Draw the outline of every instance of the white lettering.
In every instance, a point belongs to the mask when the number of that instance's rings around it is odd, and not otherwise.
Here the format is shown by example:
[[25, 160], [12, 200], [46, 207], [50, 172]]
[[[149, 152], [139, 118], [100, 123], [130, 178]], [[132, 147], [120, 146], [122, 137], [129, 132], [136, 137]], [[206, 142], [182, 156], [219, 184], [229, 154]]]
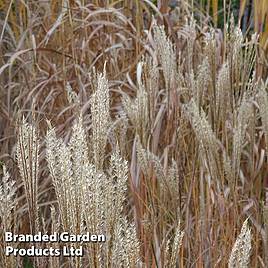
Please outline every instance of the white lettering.
[[5, 241], [7, 242], [9, 242], [13, 241], [13, 234], [10, 232], [5, 232]]
[[13, 247], [9, 246], [7, 246], [5, 250], [5, 252], [6, 256], [10, 256], [10, 254], [14, 251]]
[[60, 241], [67, 242], [71, 241], [69, 240], [69, 236], [68, 232], [64, 232], [60, 234]]

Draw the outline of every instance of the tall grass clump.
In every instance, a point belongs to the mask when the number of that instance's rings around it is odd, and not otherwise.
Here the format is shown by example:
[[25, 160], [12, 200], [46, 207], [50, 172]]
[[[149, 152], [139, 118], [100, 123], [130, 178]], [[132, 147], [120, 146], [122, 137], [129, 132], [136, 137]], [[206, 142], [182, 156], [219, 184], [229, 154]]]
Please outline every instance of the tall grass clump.
[[[124, 202], [126, 198], [128, 171], [127, 163], [120, 155], [118, 145], [110, 157], [109, 166], [106, 171], [103, 167], [107, 137], [108, 127], [111, 123], [109, 115], [109, 93], [108, 82], [104, 74], [97, 74], [96, 87], [96, 91], [92, 97], [91, 103], [92, 119], [92, 134], [90, 143], [92, 144], [93, 152], [92, 158], [89, 157], [87, 143], [87, 138], [82, 121], [82, 114], [72, 128], [72, 134], [67, 145], [60, 139], [56, 138], [56, 133], [54, 129], [49, 130], [46, 137], [47, 145], [47, 161], [52, 178], [59, 206], [60, 217], [58, 226], [62, 226], [63, 230], [73, 234], [80, 234], [87, 231], [93, 234], [105, 234], [107, 238], [106, 244], [102, 245], [95, 244], [91, 245], [86, 245], [87, 256], [90, 264], [94, 267], [110, 266], [115, 267], [134, 267], [137, 263], [139, 259], [139, 242], [136, 233], [135, 225], [129, 223], [127, 218], [123, 213]], [[83, 265], [83, 261], [79, 259], [72, 264], [76, 267]]]

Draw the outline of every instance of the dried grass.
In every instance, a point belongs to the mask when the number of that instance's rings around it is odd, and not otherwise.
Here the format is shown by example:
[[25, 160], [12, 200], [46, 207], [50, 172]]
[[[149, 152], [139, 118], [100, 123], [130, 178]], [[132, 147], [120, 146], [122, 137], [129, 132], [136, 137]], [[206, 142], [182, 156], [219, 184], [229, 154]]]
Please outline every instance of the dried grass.
[[[106, 243], [86, 243], [84, 256], [73, 258], [30, 258], [31, 265], [38, 267], [168, 267], [266, 267], [268, 263], [267, 193], [268, 185], [267, 169], [268, 115], [267, 79], [264, 69], [265, 58], [261, 57], [263, 38], [260, 44], [256, 34], [245, 37], [232, 18], [223, 31], [210, 27], [205, 20], [206, 16], [184, 1], [174, 10], [170, 10], [164, 0], [159, 8], [147, 1], [64, 1], [38, 4], [32, 1], [19, 3], [16, 7], [4, 5], [11, 17], [14, 9], [19, 15], [17, 19], [6, 16], [1, 19], [0, 114], [0, 164], [3, 168], [0, 190], [0, 237], [7, 230], [15, 233], [58, 232], [67, 231], [74, 234], [88, 232], [107, 235]], [[5, 243], [0, 245], [0, 267], [22, 267], [25, 259], [4, 256]], [[213, 1], [213, 21], [217, 23], [217, 1]], [[48, 246], [42, 242], [39, 247]], [[56, 243], [49, 246], [63, 246]], [[242, 227], [241, 234], [236, 233]]]

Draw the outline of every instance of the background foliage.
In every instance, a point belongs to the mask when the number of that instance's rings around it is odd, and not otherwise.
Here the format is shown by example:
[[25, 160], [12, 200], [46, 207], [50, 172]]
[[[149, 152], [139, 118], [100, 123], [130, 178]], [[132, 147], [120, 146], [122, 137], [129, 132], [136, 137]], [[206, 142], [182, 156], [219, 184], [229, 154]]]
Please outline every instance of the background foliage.
[[[151, 1], [147, 0], [97, 1], [76, 0], [54, 1], [0, 1], [1, 48], [0, 81], [0, 162], [2, 173], [0, 222], [2, 229], [22, 233], [66, 228], [70, 231], [81, 232], [79, 223], [87, 221], [86, 228], [102, 227], [119, 241], [116, 249], [111, 241], [106, 248], [88, 248], [88, 258], [81, 260], [64, 260], [6, 259], [1, 255], [2, 266], [13, 267], [16, 263], [41, 267], [59, 267], [63, 265], [76, 267], [122, 267], [245, 267], [268, 267], [268, 168], [267, 164], [268, 116], [267, 78], [268, 26], [268, 0], [226, 1]], [[101, 225], [97, 215], [94, 224], [86, 217], [91, 206], [85, 207], [88, 202], [105, 218]], [[100, 190], [95, 197], [90, 199], [90, 186]], [[81, 209], [82, 219], [76, 220], [72, 213]], [[63, 184], [70, 194], [62, 198]], [[110, 207], [113, 202], [117, 203], [117, 210]], [[129, 246], [124, 250], [120, 240]], [[114, 201], [108, 191], [118, 197]], [[117, 190], [119, 181], [123, 191]], [[83, 185], [90, 185], [87, 193]], [[107, 191], [107, 200], [101, 196]], [[242, 241], [251, 241], [246, 247]], [[98, 254], [104, 257], [99, 261]], [[73, 216], [64, 218], [64, 214]], [[61, 177], [62, 183], [56, 181]]]

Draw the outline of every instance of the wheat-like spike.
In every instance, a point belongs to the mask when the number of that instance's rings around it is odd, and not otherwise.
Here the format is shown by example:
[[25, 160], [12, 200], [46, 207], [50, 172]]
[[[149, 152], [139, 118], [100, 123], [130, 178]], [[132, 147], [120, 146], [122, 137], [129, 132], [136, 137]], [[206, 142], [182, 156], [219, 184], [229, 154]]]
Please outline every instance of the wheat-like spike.
[[141, 144], [140, 143], [139, 139], [138, 138], [137, 147], [137, 155], [138, 161], [142, 168], [145, 174], [148, 170], [150, 163], [154, 169], [156, 176], [159, 181], [159, 182], [161, 189], [165, 190], [167, 190], [162, 192], [164, 196], [167, 192], [177, 194], [178, 186], [178, 171], [176, 162], [173, 160], [171, 165], [168, 170], [166, 175], [164, 171], [164, 168], [158, 156], [147, 150], [143, 149]]
[[60, 215], [64, 230], [68, 230], [69, 223], [68, 222], [68, 197], [69, 191], [68, 182], [69, 178], [64, 177], [64, 173], [61, 172], [64, 167], [61, 164], [62, 159], [70, 157], [69, 153], [62, 156], [63, 153], [66, 153], [66, 147], [61, 139], [57, 139], [56, 134], [54, 129], [50, 129], [46, 136], [46, 158], [51, 176], [52, 176], [52, 180], [55, 190], [57, 196], [57, 200], [59, 204]]
[[[193, 15], [189, 18], [185, 18], [185, 24], [183, 27], [183, 32], [186, 32], [187, 34], [187, 44], [186, 51], [187, 49], [186, 61], [188, 69], [188, 72], [191, 72], [193, 69], [194, 68], [193, 63], [194, 49], [195, 41], [197, 37], [196, 24], [196, 22]], [[180, 34], [178, 31], [178, 35]]]
[[154, 22], [153, 30], [154, 34], [154, 40], [156, 47], [156, 51], [159, 58], [159, 61], [163, 69], [163, 71], [165, 82], [166, 90], [170, 90], [170, 89], [173, 85], [175, 80], [176, 70], [177, 70], [176, 55], [174, 46], [172, 43], [166, 35], [164, 28], [164, 26], [159, 26]]
[[73, 178], [71, 155], [71, 151], [69, 147], [63, 143], [63, 141], [57, 139], [55, 132], [53, 129], [48, 132], [47, 137], [47, 158], [48, 164], [57, 196], [57, 200], [58, 200], [61, 218], [64, 230], [71, 230], [74, 234], [77, 224], [76, 220], [75, 197], [75, 191], [76, 183]]
[[116, 147], [116, 143], [118, 140], [120, 150], [122, 155], [124, 156], [126, 153], [126, 149], [125, 142], [127, 137], [128, 123], [128, 119], [126, 113], [123, 111], [121, 111], [116, 117], [116, 119], [114, 123], [113, 122], [114, 128], [113, 127], [114, 136], [113, 144], [115, 148]]
[[149, 121], [148, 123], [149, 117], [149, 105], [148, 94], [144, 87], [144, 85], [140, 84], [142, 85], [139, 85], [137, 93], [136, 105], [138, 110], [138, 116], [137, 118], [139, 126], [138, 131], [138, 133], [142, 139], [143, 142], [147, 140], [148, 131]]
[[164, 262], [164, 267], [169, 267], [170, 255], [169, 250], [170, 252], [170, 246], [171, 242], [169, 238], [166, 242], [164, 253], [164, 258], [163, 256]]
[[202, 62], [198, 67], [196, 80], [192, 79], [191, 80], [193, 81], [192, 84], [193, 95], [195, 100], [198, 107], [202, 107], [203, 101], [204, 101], [204, 97], [206, 93], [208, 86], [211, 81], [211, 78], [209, 74], [211, 73], [211, 71], [208, 59], [209, 58], [205, 57]]
[[35, 222], [38, 216], [37, 196], [38, 186], [38, 181], [39, 159], [39, 142], [37, 133], [36, 129], [33, 125], [29, 125], [23, 117], [22, 124], [19, 128], [18, 133], [17, 154], [16, 154], [20, 175], [23, 180], [24, 187], [28, 205], [29, 216], [31, 229], [31, 232], [34, 233], [37, 231]]
[[183, 240], [184, 233], [180, 228], [180, 222], [179, 222], [176, 228], [176, 230], [174, 240], [172, 246], [171, 259], [170, 257], [169, 267], [176, 267], [177, 257], [178, 259], [178, 254], [180, 247], [182, 243], [182, 238]]
[[223, 164], [224, 174], [225, 176], [231, 184], [234, 183], [235, 179], [233, 176], [234, 175], [233, 172], [231, 161], [229, 156], [228, 156], [226, 151], [224, 151], [223, 154]]
[[216, 57], [216, 42], [215, 33], [215, 29], [211, 28], [209, 32], [207, 34], [206, 32], [205, 41], [205, 50], [204, 52], [208, 60], [210, 66], [211, 74], [212, 75], [213, 75], [212, 72], [214, 71], [216, 62], [215, 63]]
[[49, 170], [52, 177], [52, 180], [56, 194], [58, 203], [59, 203], [59, 207], [61, 219], [62, 222], [65, 230], [66, 230], [68, 225], [67, 221], [67, 195], [68, 191], [66, 181], [62, 179], [61, 169], [59, 161], [60, 157], [61, 149], [63, 145], [63, 141], [59, 139], [57, 139], [55, 129], [51, 128], [50, 128], [47, 133], [46, 138], [46, 158], [48, 165]]
[[0, 236], [3, 243], [0, 244], [0, 263], [1, 267], [16, 267], [16, 257], [12, 255], [7, 257], [5, 253], [6, 246], [15, 246], [15, 242], [13, 245], [9, 242], [5, 242], [4, 237], [5, 232], [11, 232], [13, 228], [12, 227], [12, 221], [14, 220], [13, 211], [17, 203], [16, 195], [17, 187], [15, 181], [11, 179], [5, 165], [3, 165], [3, 172], [2, 183], [0, 183]]
[[16, 185], [14, 180], [11, 180], [10, 176], [7, 170], [5, 165], [3, 165], [3, 171], [2, 184], [0, 184], [0, 216], [1, 220], [0, 222], [3, 229], [7, 230], [11, 228], [12, 216], [12, 211], [15, 206], [16, 202], [16, 198], [15, 197], [17, 189]]
[[89, 165], [85, 166], [86, 172], [86, 180], [84, 185], [82, 185], [82, 192], [84, 203], [82, 206], [82, 208], [88, 231], [95, 233], [103, 230], [104, 213], [105, 207], [105, 199], [107, 180], [106, 176], [102, 173], [97, 171], [94, 165]]
[[128, 168], [127, 161], [123, 160], [123, 159], [120, 155], [119, 149], [117, 144], [115, 151], [112, 153], [110, 161], [110, 168], [109, 175], [106, 179], [105, 189], [104, 191], [105, 195], [103, 195], [105, 211], [105, 229], [106, 233], [110, 235], [110, 240], [103, 246], [106, 247], [106, 251], [109, 252], [114, 244], [114, 238], [116, 234], [115, 231], [116, 226], [121, 219], [123, 211], [123, 206], [126, 199], [127, 184], [128, 172]]
[[[83, 200], [82, 207], [82, 211], [86, 226], [86, 230], [94, 234], [104, 234], [109, 238], [110, 225], [111, 219], [110, 215], [113, 215], [113, 208], [110, 202], [114, 199], [112, 183], [104, 173], [97, 170], [95, 166], [87, 163], [84, 167], [85, 181], [80, 187], [82, 199]], [[107, 260], [109, 249], [108, 245], [109, 241], [104, 244], [95, 244], [89, 243], [85, 245], [89, 253], [91, 259], [94, 264], [99, 263], [100, 266], [105, 264], [110, 260]]]
[[236, 62], [238, 59], [239, 53], [240, 53], [243, 42], [243, 35], [241, 29], [239, 27], [235, 27], [233, 32], [232, 35], [231, 42], [234, 42], [232, 43], [233, 51], [233, 62]]
[[[244, 41], [243, 46], [246, 48], [241, 49], [242, 58], [240, 66], [242, 67], [241, 70], [241, 74], [240, 74], [243, 85], [246, 86], [246, 83], [252, 78], [253, 82], [255, 79], [255, 70], [252, 75], [252, 73], [256, 60], [257, 43], [258, 39], [257, 33], [254, 33], [251, 38], [251, 42], [246, 38], [245, 43]], [[249, 84], [253, 83], [251, 81]]]
[[238, 55], [242, 46], [243, 40], [243, 35], [241, 30], [239, 27], [235, 27], [234, 19], [233, 14], [230, 21], [230, 27], [228, 24], [227, 31], [227, 38], [228, 42], [227, 43], [229, 46], [227, 52], [228, 55], [232, 57], [232, 60], [229, 59], [228, 61], [230, 62], [237, 63]]
[[111, 258], [112, 264], [114, 267], [124, 267], [124, 262], [125, 254], [123, 244], [124, 246], [124, 238], [122, 234], [122, 224], [120, 219], [115, 226], [114, 235], [112, 249], [112, 254]]
[[206, 118], [206, 116], [203, 110], [199, 111], [196, 104], [194, 100], [192, 99], [188, 104], [184, 106], [186, 114], [190, 120], [190, 121], [198, 139], [203, 149], [209, 149], [216, 150], [217, 146], [217, 140], [209, 123]]
[[[105, 196], [110, 189], [106, 190], [107, 179], [105, 175], [97, 171], [94, 165], [90, 164], [85, 167], [86, 180], [81, 189], [81, 194], [83, 198], [83, 202], [82, 206], [83, 216], [85, 220], [85, 229], [89, 232], [94, 234], [97, 233], [102, 233], [107, 235], [104, 223], [106, 220], [106, 216], [104, 213], [106, 208], [105, 205]], [[93, 263], [98, 259], [102, 259], [101, 255], [101, 251], [102, 245], [98, 244], [86, 243], [85, 246], [88, 250], [89, 256]]]
[[74, 201], [75, 197], [74, 195], [75, 191], [75, 182], [72, 175], [72, 168], [71, 155], [70, 148], [65, 144], [63, 142], [59, 150], [59, 155], [58, 164], [60, 176], [58, 179], [60, 179], [59, 183], [61, 188], [57, 191], [60, 191], [62, 200], [61, 202], [63, 206], [62, 211], [64, 212], [62, 220], [63, 221], [63, 225], [66, 229], [72, 231], [74, 234], [76, 225], [73, 221], [75, 220], [75, 205]]
[[230, 72], [228, 63], [224, 63], [226, 64], [223, 64], [219, 72], [217, 81], [216, 86], [216, 107], [217, 115], [219, 122], [226, 122], [227, 112], [231, 110], [230, 109], [231, 97], [229, 93], [230, 84], [230, 80], [229, 73]]
[[92, 126], [92, 140], [94, 156], [94, 164], [98, 169], [102, 169], [105, 155], [105, 149], [107, 141], [109, 127], [110, 125], [109, 100], [110, 102], [109, 93], [109, 88], [108, 81], [106, 77], [106, 72], [104, 66], [104, 72], [97, 75], [97, 85], [96, 90], [92, 96], [91, 99]]
[[159, 69], [157, 68], [157, 64], [151, 56], [146, 56], [144, 62], [144, 71], [143, 73], [144, 77], [143, 82], [144, 86], [148, 93], [149, 107], [149, 122], [154, 122], [155, 115], [156, 111], [155, 112], [156, 107], [156, 103], [159, 87]]
[[190, 121], [193, 129], [195, 133], [197, 139], [200, 145], [200, 151], [202, 155], [206, 156], [207, 160], [206, 166], [210, 169], [211, 176], [212, 176], [217, 180], [220, 175], [217, 166], [218, 156], [217, 147], [218, 149], [217, 139], [209, 123], [203, 110], [200, 108], [200, 112], [193, 98], [189, 103], [184, 106], [184, 111], [186, 115]]
[[138, 135], [139, 135], [142, 140], [143, 141], [147, 140], [148, 133], [149, 119], [149, 103], [148, 94], [146, 90], [145, 89], [143, 84], [139, 84], [137, 92], [137, 97], [133, 100], [132, 101], [128, 95], [123, 95], [122, 98], [122, 103], [124, 110], [128, 116], [131, 122], [134, 126]]
[[128, 170], [128, 166], [127, 161], [123, 160], [121, 156], [120, 155], [118, 146], [117, 146], [115, 151], [112, 155], [110, 160], [111, 178], [113, 186], [113, 195], [114, 201], [113, 206], [114, 220], [120, 217], [120, 216], [123, 211], [123, 202], [125, 201], [127, 189]]
[[245, 137], [246, 131], [250, 118], [251, 117], [253, 113], [252, 108], [252, 104], [248, 101], [246, 97], [244, 97], [240, 106], [237, 112], [237, 116], [236, 117], [234, 133], [233, 140], [233, 156], [232, 161], [233, 173], [233, 177], [236, 178], [236, 177], [239, 173], [240, 167], [240, 163], [242, 147]]
[[149, 168], [149, 158], [148, 153], [143, 147], [140, 140], [139, 136], [138, 135], [137, 140], [136, 147], [138, 163], [139, 163], [144, 173], [148, 172]]
[[[134, 267], [137, 265], [140, 258], [140, 243], [137, 237], [136, 227], [134, 223], [130, 223], [132, 224], [125, 224], [126, 228], [125, 229], [126, 237], [126, 241], [124, 241], [124, 243], [126, 246], [127, 263], [129, 267]], [[126, 221], [125, 221], [126, 223], [128, 222]]]
[[68, 146], [70, 149], [72, 169], [72, 179], [71, 196], [70, 196], [72, 204], [75, 204], [74, 211], [74, 220], [73, 225], [75, 222], [75, 229], [76, 233], [80, 233], [80, 227], [83, 220], [82, 215], [82, 209], [84, 201], [80, 193], [83, 186], [86, 182], [87, 171], [86, 167], [89, 165], [88, 156], [88, 151], [86, 138], [86, 134], [83, 127], [82, 116], [81, 113], [79, 117], [75, 123], [72, 129], [73, 132]]
[[115, 230], [115, 234], [113, 243], [112, 254], [112, 267], [136, 267], [139, 260], [140, 244], [137, 238], [136, 229], [134, 224], [129, 224], [125, 217], [121, 217], [118, 221]]
[[159, 158], [159, 157], [148, 151], [147, 150], [148, 161], [150, 161], [152, 163], [155, 170], [156, 175], [158, 179], [159, 179], [161, 184], [162, 184], [165, 179], [165, 175], [163, 167]]
[[172, 162], [170, 167], [169, 167], [166, 180], [168, 184], [169, 189], [173, 195], [174, 196], [178, 196], [179, 190], [179, 172], [177, 164], [173, 158], [172, 161]]
[[72, 128], [72, 133], [69, 144], [67, 145], [70, 147], [72, 158], [72, 164], [73, 174], [75, 178], [76, 181], [82, 182], [83, 181], [84, 171], [82, 166], [85, 165], [89, 164], [88, 161], [88, 151], [85, 131], [83, 127], [83, 121], [81, 113], [79, 117]]
[[238, 237], [237, 238], [232, 250], [229, 260], [228, 265], [229, 268], [244, 268], [248, 267], [250, 259], [251, 243], [251, 231], [249, 227], [248, 226], [248, 220], [245, 220], [242, 227], [241, 231]]

